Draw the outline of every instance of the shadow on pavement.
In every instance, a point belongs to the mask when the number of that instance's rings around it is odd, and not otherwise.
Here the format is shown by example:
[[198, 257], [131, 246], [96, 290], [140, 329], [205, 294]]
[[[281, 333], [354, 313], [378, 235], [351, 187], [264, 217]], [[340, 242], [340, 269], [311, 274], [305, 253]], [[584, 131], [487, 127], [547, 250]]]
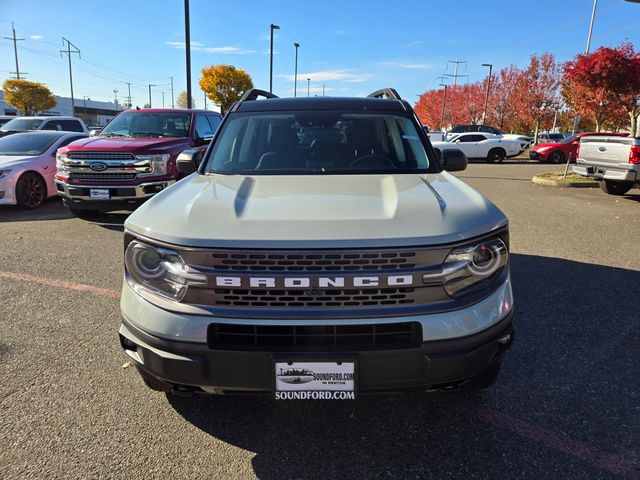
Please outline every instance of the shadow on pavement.
[[554, 478], [614, 478], [615, 474], [640, 475], [638, 468], [640, 419], [637, 392], [640, 351], [640, 331], [638, 295], [640, 272], [553, 258], [514, 254], [511, 261], [516, 303], [516, 341], [495, 387], [472, 394], [413, 394], [359, 398], [352, 402], [279, 402], [265, 397], [215, 397], [169, 398], [170, 405], [189, 422], [217, 439], [256, 453], [252, 464], [258, 478], [502, 478], [550, 476]]
[[22, 210], [15, 206], [0, 206], [0, 223], [5, 222], [33, 221], [46, 220], [54, 220], [75, 218], [68, 208], [64, 207], [61, 200], [57, 197], [53, 197], [44, 202], [41, 207], [31, 210]]

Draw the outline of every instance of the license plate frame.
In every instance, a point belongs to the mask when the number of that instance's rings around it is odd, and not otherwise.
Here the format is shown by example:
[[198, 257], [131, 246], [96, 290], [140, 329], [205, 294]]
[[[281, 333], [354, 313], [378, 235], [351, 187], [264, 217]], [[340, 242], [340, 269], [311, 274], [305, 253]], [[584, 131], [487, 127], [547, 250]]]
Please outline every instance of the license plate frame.
[[90, 192], [90, 198], [96, 200], [109, 200], [110, 198], [110, 194], [109, 189], [95, 189], [91, 188], [89, 194]]
[[272, 365], [273, 393], [276, 400], [287, 400], [291, 399], [312, 400], [334, 399], [343, 400], [353, 400], [357, 397], [358, 374], [358, 366], [357, 361], [354, 357], [342, 358], [315, 358], [305, 357], [301, 358], [273, 358]]

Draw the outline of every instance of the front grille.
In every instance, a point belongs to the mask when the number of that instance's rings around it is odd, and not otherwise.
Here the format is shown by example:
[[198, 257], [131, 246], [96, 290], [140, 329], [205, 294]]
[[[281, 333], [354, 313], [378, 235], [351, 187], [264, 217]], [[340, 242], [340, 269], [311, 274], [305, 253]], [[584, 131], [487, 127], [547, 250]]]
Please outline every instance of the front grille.
[[394, 349], [417, 348], [422, 344], [421, 325], [417, 322], [356, 325], [321, 325], [289, 326], [210, 324], [208, 330], [208, 346], [213, 349], [262, 350], [294, 351], [298, 350], [311, 351], [337, 351], [346, 350], [351, 351], [377, 349]]
[[415, 288], [383, 288], [381, 289], [315, 290], [255, 290], [233, 289], [216, 289], [214, 304], [221, 306], [251, 307], [292, 308], [312, 308], [316, 307], [329, 308], [342, 308], [381, 306], [411, 304], [416, 300], [410, 295], [415, 292]]
[[223, 270], [252, 271], [324, 271], [363, 270], [390, 270], [404, 268], [414, 268], [415, 251], [362, 252], [348, 252], [342, 252], [295, 253], [264, 253], [224, 252], [214, 253], [212, 267]]
[[113, 160], [130, 160], [135, 159], [135, 155], [131, 153], [121, 152], [111, 152], [107, 151], [103, 152], [72, 151], [71, 151], [67, 155], [69, 159], [78, 160], [92, 160], [96, 161]]
[[74, 172], [69, 175], [70, 178], [75, 180], [92, 181], [92, 180], [99, 181], [107, 181], [112, 180], [116, 181], [123, 180], [131, 180], [136, 178], [137, 174], [135, 173], [107, 173], [109, 172], [92, 173]]

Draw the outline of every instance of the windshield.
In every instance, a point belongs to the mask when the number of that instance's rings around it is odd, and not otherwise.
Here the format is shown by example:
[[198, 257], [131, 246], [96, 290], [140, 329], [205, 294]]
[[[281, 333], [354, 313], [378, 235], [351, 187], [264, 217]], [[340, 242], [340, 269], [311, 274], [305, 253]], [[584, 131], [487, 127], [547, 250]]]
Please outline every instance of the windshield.
[[36, 130], [40, 126], [44, 119], [35, 119], [17, 118], [9, 121], [2, 126], [1, 130], [6, 131], [19, 131]]
[[562, 143], [570, 143], [576, 139], [577, 137], [576, 135], [572, 135], [559, 142]]
[[233, 174], [276, 174], [307, 175], [311, 174], [398, 173], [427, 172], [431, 166], [419, 134], [411, 118], [392, 114], [358, 113], [331, 111], [297, 111], [289, 112], [241, 113], [230, 116], [223, 126], [209, 155], [206, 171], [210, 173]]
[[101, 136], [138, 137], [188, 137], [191, 118], [191, 113], [170, 112], [168, 113], [150, 112], [139, 112], [133, 111], [122, 113], [113, 119], [101, 132]]
[[454, 141], [460, 137], [460, 135], [458, 134], [456, 134], [450, 137], [445, 140], [446, 142], [450, 142], [450, 143]]
[[55, 142], [60, 139], [60, 135], [42, 134], [38, 133], [29, 134], [14, 134], [0, 138], [0, 155], [24, 155], [33, 156], [40, 155], [46, 151]]

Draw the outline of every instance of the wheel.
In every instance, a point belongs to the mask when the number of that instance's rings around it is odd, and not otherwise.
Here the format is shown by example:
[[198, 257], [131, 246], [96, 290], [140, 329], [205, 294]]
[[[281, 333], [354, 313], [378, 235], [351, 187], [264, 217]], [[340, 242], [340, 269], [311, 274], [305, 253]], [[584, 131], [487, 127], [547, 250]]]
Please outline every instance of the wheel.
[[70, 211], [76, 216], [80, 218], [90, 218], [95, 216], [101, 213], [97, 210], [90, 210], [82, 209], [70, 208]]
[[562, 152], [558, 151], [554, 151], [549, 154], [548, 161], [551, 163], [555, 164], [559, 164], [564, 162], [564, 156]]
[[600, 188], [608, 194], [613, 195], [623, 195], [627, 193], [633, 186], [633, 182], [614, 181], [608, 180], [604, 180], [599, 182]]
[[490, 150], [487, 157], [487, 161], [491, 163], [502, 163], [503, 161], [506, 157], [506, 152], [501, 148], [495, 148], [491, 150]]
[[16, 195], [16, 201], [19, 208], [26, 209], [33, 209], [39, 207], [47, 197], [46, 185], [42, 177], [36, 173], [32, 172], [26, 172], [18, 180], [15, 191]]

